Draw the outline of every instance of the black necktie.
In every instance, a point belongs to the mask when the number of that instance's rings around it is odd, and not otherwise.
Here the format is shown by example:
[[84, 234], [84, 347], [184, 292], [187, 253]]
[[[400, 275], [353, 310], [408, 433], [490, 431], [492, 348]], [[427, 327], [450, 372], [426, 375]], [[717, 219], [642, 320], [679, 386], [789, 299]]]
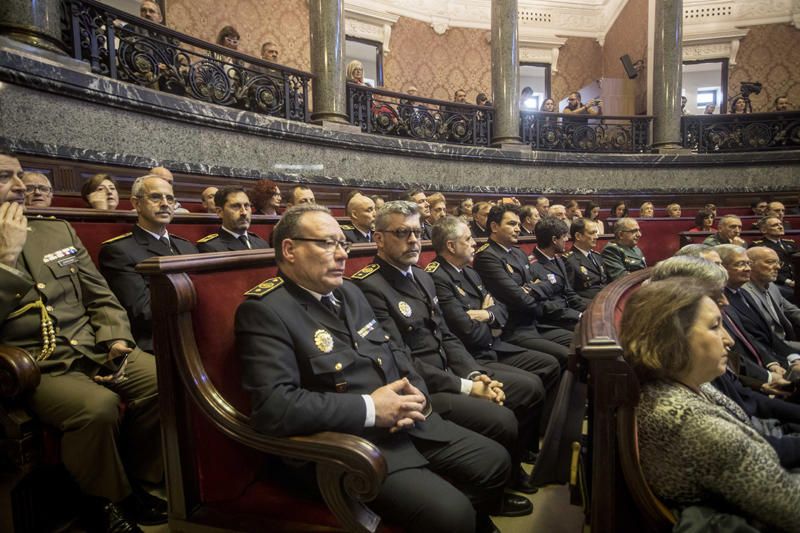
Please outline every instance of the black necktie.
[[252, 248], [250, 246], [249, 240], [246, 234], [243, 234], [238, 237], [238, 240], [248, 249]]
[[158, 239], [166, 246], [170, 253], [170, 254], [174, 255], [174, 253], [173, 248], [172, 248], [170, 239], [165, 235]]
[[339, 305], [335, 303], [331, 295], [323, 295], [320, 301], [324, 307], [325, 307], [332, 313], [336, 316], [340, 317], [339, 313], [340, 309]]

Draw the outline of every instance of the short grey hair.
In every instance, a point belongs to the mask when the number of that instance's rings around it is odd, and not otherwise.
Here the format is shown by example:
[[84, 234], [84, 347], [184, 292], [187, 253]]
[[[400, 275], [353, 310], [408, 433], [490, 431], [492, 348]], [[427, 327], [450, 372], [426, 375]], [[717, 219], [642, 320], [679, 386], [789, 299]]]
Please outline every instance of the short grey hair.
[[718, 224], [721, 225], [725, 224], [726, 225], [729, 220], [734, 220], [734, 219], [740, 222], [741, 222], [741, 218], [736, 215], [728, 214], [721, 217]]
[[298, 237], [298, 230], [302, 217], [306, 214], [312, 212], [319, 212], [331, 215], [330, 211], [327, 207], [317, 204], [301, 204], [287, 209], [272, 231], [272, 240], [274, 248], [275, 258], [276, 263], [280, 263], [284, 261], [282, 250], [282, 242], [286, 239], [290, 239]]
[[762, 217], [762, 218], [758, 220], [757, 225], [758, 229], [763, 232], [764, 230], [768, 225], [769, 218], [770, 219], [775, 219], [781, 222], [779, 217], [776, 215], [767, 215]]
[[419, 214], [419, 206], [414, 202], [402, 200], [395, 200], [397, 201], [386, 202], [378, 211], [376, 215], [375, 226], [375, 231], [383, 231], [387, 229], [389, 225], [389, 220], [393, 214], [400, 214], [407, 218], [408, 217]]
[[460, 236], [460, 229], [465, 226], [469, 232], [468, 225], [461, 219], [451, 215], [447, 215], [436, 222], [433, 227], [431, 237], [432, 245], [436, 253], [440, 254], [446, 251], [447, 247], [447, 242], [455, 240]]
[[674, 255], [675, 257], [682, 256], [686, 256], [699, 258], [703, 258], [704, 254], [714, 250], [713, 247], [705, 244], [697, 243], [688, 244], [679, 249]]
[[746, 254], [746, 249], [740, 246], [731, 244], [722, 244], [716, 246], [713, 248], [719, 255], [722, 261], [723, 265], [727, 265], [730, 261], [732, 256], [738, 254]]
[[651, 276], [651, 281], [658, 281], [674, 277], [690, 277], [711, 285], [720, 290], [727, 284], [728, 278], [727, 271], [711, 262], [698, 257], [684, 255], [669, 258], [658, 262], [653, 269]]
[[618, 238], [621, 232], [627, 229], [632, 225], [636, 223], [635, 219], [630, 217], [622, 217], [624, 218], [619, 218], [616, 222], [614, 226], [614, 232], [615, 238]]
[[133, 183], [131, 189], [131, 196], [139, 198], [141, 197], [142, 188], [144, 187], [144, 181], [150, 178], [154, 178], [161, 179], [172, 187], [172, 185], [165, 179], [161, 176], [156, 174], [149, 174], [142, 176], [138, 177]]

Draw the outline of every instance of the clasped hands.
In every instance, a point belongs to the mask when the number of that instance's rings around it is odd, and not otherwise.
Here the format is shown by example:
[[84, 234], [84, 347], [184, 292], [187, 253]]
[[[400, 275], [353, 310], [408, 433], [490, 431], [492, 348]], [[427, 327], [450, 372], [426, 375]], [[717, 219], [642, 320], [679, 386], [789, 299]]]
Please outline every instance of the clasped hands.
[[503, 390], [503, 384], [500, 382], [492, 379], [487, 375], [481, 374], [474, 377], [472, 388], [469, 395], [472, 396], [487, 399], [496, 403], [499, 405], [503, 405], [505, 398], [505, 394]]
[[425, 413], [426, 409], [427, 399], [406, 377], [376, 389], [371, 395], [375, 409], [375, 423], [377, 427], [389, 428], [390, 433], [412, 428], [416, 422], [424, 421], [426, 417]]

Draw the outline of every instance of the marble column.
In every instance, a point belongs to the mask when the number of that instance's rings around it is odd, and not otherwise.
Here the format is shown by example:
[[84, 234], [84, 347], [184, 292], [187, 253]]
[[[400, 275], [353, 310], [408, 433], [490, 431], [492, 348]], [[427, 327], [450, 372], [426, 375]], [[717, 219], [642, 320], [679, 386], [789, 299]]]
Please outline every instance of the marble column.
[[653, 147], [659, 151], [673, 151], [681, 149], [681, 117], [680, 106], [682, 79], [682, 30], [683, 0], [657, 0], [655, 4], [655, 21], [653, 72]]
[[4, 35], [22, 43], [60, 54], [66, 54], [67, 49], [62, 40], [61, 21], [62, 0], [0, 0], [0, 35]]
[[343, 7], [343, 0], [309, 0], [310, 45], [311, 69], [315, 76], [312, 82], [313, 110], [311, 117], [314, 122], [323, 122], [348, 123], [346, 100], [346, 67], [344, 60], [345, 29]]
[[493, 145], [507, 145], [520, 144], [519, 127], [520, 122], [518, 101], [519, 95], [519, 57], [518, 34], [518, 0], [492, 0], [491, 9], [491, 48], [492, 70], [492, 93], [495, 110], [492, 141]]

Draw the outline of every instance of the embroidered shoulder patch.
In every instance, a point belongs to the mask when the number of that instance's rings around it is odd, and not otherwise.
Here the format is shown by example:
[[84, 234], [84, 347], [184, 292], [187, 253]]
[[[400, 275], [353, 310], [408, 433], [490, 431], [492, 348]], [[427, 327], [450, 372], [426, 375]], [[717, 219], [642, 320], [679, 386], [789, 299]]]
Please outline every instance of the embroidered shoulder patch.
[[437, 261], [432, 261], [424, 268], [425, 272], [432, 273], [436, 272], [438, 269], [440, 265]]
[[105, 244], [112, 243], [132, 235], [132, 231], [124, 234], [114, 237], [102, 242], [101, 244]]
[[198, 240], [197, 243], [205, 243], [215, 239], [219, 237], [219, 233], [212, 233]]
[[365, 279], [380, 269], [380, 265], [373, 263], [364, 267], [360, 270], [353, 274], [350, 278], [353, 279], [360, 280]]
[[279, 277], [274, 277], [266, 280], [244, 293], [245, 296], [249, 296], [262, 297], [284, 284], [283, 278]]
[[475, 253], [480, 253], [487, 249], [489, 246], [490, 245], [489, 242], [487, 242], [485, 243], [477, 249]]

